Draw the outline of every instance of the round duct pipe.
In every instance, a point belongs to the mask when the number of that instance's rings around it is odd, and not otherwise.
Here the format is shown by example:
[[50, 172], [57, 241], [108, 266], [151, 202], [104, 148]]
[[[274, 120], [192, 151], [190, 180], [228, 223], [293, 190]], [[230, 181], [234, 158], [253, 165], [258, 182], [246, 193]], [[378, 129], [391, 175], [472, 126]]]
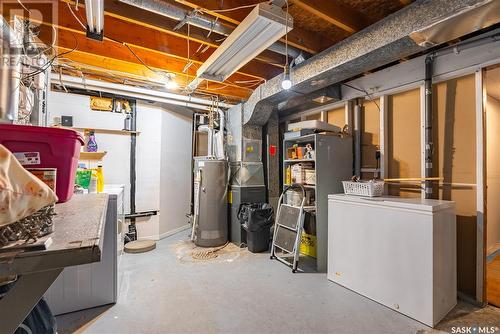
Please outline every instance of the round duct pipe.
[[0, 77], [0, 122], [14, 122], [17, 112], [19, 101], [20, 70], [20, 55], [17, 51], [20, 49], [15, 47], [18, 45], [17, 40], [12, 30], [3, 17], [0, 17], [0, 46], [1, 50]]

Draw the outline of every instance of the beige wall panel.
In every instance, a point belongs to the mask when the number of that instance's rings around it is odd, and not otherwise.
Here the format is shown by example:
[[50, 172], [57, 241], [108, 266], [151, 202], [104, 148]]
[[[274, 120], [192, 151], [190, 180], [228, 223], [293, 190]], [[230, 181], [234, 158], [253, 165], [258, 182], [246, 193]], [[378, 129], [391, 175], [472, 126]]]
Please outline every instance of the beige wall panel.
[[[380, 146], [380, 111], [376, 104], [372, 101], [365, 101], [364, 106], [364, 111], [362, 114], [361, 145], [362, 160], [361, 164], [362, 168], [376, 168], [377, 166], [375, 155]], [[375, 102], [380, 105], [379, 98]], [[373, 178], [373, 175], [369, 178]]]
[[[394, 95], [388, 97], [387, 122], [387, 134], [388, 142], [387, 149], [388, 166], [387, 170], [389, 178], [408, 178], [421, 177], [421, 165], [420, 148], [421, 144], [420, 123], [420, 90], [416, 89], [409, 91]], [[406, 183], [402, 183], [399, 185], [389, 185], [389, 195], [407, 197], [421, 197], [420, 185], [410, 185]]]
[[345, 117], [345, 107], [340, 107], [342, 108], [338, 108], [328, 111], [327, 115], [328, 119], [328, 123], [332, 124], [341, 128], [343, 128], [346, 123], [347, 123]]
[[[486, 210], [487, 256], [500, 249], [500, 205], [498, 205], [500, 197], [500, 151], [499, 147], [500, 141], [500, 66], [485, 70], [486, 107], [485, 105], [486, 117], [486, 175], [487, 189], [486, 200], [487, 206]], [[500, 292], [496, 291], [497, 295], [500, 300]], [[500, 278], [496, 278], [499, 282]]]
[[[486, 106], [487, 160], [487, 246], [488, 254], [492, 253], [500, 248], [500, 207], [499, 203], [500, 199], [500, 115], [500, 101], [488, 95]], [[500, 78], [500, 68], [496, 69]]]
[[456, 203], [457, 223], [457, 268], [458, 290], [470, 296], [476, 296], [476, 228], [477, 224], [476, 191], [475, 187], [452, 185], [457, 183], [476, 184], [476, 117], [475, 94], [475, 79], [473, 74], [434, 85], [434, 143], [435, 147], [434, 176], [444, 177], [444, 184], [437, 192], [440, 199], [451, 200]]
[[320, 112], [318, 113], [306, 116], [306, 120], [321, 120], [321, 114]]

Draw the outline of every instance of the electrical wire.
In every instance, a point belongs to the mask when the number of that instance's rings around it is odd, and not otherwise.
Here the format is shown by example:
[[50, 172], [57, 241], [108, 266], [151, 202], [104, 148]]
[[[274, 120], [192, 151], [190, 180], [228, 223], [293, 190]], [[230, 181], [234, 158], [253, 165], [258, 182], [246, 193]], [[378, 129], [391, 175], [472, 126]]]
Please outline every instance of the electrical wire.
[[22, 0], [17, 0], [17, 1], [21, 6], [21, 7], [29, 13], [31, 14], [31, 10], [26, 7], [21, 1]]
[[86, 29], [86, 27], [82, 22], [77, 16], [72, 9], [69, 3], [66, 3], [67, 6], [73, 16], [81, 26], [85, 31]]
[[30, 73], [24, 74], [23, 75], [23, 79], [33, 77], [46, 71], [52, 64], [56, 59], [63, 56], [73, 52], [78, 48], [79, 44], [77, 39], [75, 35], [73, 33], [72, 35], [75, 41], [75, 46], [73, 49], [62, 52], [58, 54], [57, 54], [48, 61], [37, 70]]
[[[187, 64], [193, 63], [190, 58], [190, 35], [191, 29], [190, 31], [191, 26], [189, 22], [187, 22], [187, 31], [188, 35], [187, 42]], [[186, 68], [186, 87], [189, 86], [189, 69], [191, 65], [186, 65], [185, 70]]]
[[[122, 45], [126, 47], [133, 56], [144, 66], [149, 70], [154, 73], [156, 74], [167, 75], [167, 79], [171, 79], [171, 76], [173, 76], [173, 73], [165, 71], [157, 70], [152, 68], [143, 61], [133, 50], [127, 43], [104, 35], [102, 36], [114, 42]], [[66, 3], [70, 11], [73, 16], [78, 22], [85, 31], [86, 31], [86, 27], [77, 16], [74, 12], [69, 4], [70, 3]]]
[[158, 73], [157, 70], [153, 69], [144, 62], [133, 50], [127, 43], [122, 43], [134, 56], [140, 63], [152, 72], [157, 73]]
[[245, 5], [232, 8], [222, 9], [207, 9], [201, 8], [201, 11], [205, 11], [219, 13], [234, 11], [242, 9], [251, 8], [253, 8], [257, 6], [259, 4], [251, 4], [249, 5]]
[[[120, 44], [125, 46], [138, 61], [149, 70], [154, 73], [159, 74], [165, 75], [166, 73], [168, 79], [171, 79], [171, 76], [176, 75], [168, 71], [157, 70], [152, 68], [143, 61], [133, 50], [127, 43], [104, 35], [104, 37], [112, 41]], [[190, 24], [191, 23], [187, 22], [188, 28], [187, 44], [188, 50], [188, 61], [183, 71], [186, 71], [186, 81], [187, 79], [186, 86], [189, 84], [189, 68], [195, 63], [191, 60], [190, 47]], [[76, 15], [68, 4], [68, 6], [73, 16], [84, 29], [85, 31], [86, 28]], [[202, 54], [208, 50], [208, 46], [201, 50]], [[248, 6], [241, 6], [245, 8], [257, 6], [255, 5], [250, 5]], [[62, 54], [57, 56], [57, 58], [60, 56], [67, 54], [66, 52]], [[197, 53], [200, 51], [200, 48], [198, 48]], [[234, 8], [233, 10], [242, 8]], [[69, 53], [75, 50], [68, 51], [68, 52]], [[224, 89], [227, 85], [223, 87]]]
[[288, 36], [289, 18], [289, 5], [288, 0], [285, 0], [286, 6], [286, 18], [285, 43], [285, 52], [286, 66], [289, 66], [288, 51]]
[[373, 102], [377, 107], [379, 111], [380, 113], [381, 111], [381, 109], [378, 103], [377, 103], [375, 98], [373, 98], [373, 96], [364, 89], [358, 88], [354, 86], [344, 83], [341, 84], [352, 89], [365, 93], [365, 97], [369, 97], [371, 102]]

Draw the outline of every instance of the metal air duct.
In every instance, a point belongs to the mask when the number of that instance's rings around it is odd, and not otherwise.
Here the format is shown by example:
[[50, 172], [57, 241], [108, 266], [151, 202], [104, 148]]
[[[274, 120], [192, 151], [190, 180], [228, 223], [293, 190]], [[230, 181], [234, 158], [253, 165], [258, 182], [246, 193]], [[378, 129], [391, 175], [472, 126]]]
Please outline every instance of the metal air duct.
[[380, 21], [349, 37], [341, 42], [305, 61], [291, 70], [291, 78], [293, 86], [289, 91], [284, 91], [281, 86], [282, 75], [276, 77], [259, 86], [245, 103], [234, 108], [243, 110], [243, 124], [260, 126], [266, 123], [271, 113], [280, 102], [287, 100], [291, 97], [304, 95], [349, 79], [360, 74], [423, 51], [429, 48], [429, 43], [418, 44], [412, 37], [417, 32], [422, 36], [426, 36], [432, 30], [426, 30], [439, 24], [441, 30], [447, 25], [455, 25], [457, 21], [463, 20], [467, 22], [474, 21], [474, 25], [461, 24], [455, 27], [452, 34], [444, 35], [429, 34], [424, 40], [443, 42], [459, 36], [463, 36], [500, 22], [500, 11], [493, 9], [498, 8], [498, 0], [417, 0], [417, 1]]
[[19, 96], [20, 74], [21, 69], [20, 64], [20, 47], [13, 31], [4, 18], [0, 16], [0, 46], [1, 50], [0, 77], [0, 122], [11, 122], [15, 120], [15, 116], [17, 112], [19, 101]]

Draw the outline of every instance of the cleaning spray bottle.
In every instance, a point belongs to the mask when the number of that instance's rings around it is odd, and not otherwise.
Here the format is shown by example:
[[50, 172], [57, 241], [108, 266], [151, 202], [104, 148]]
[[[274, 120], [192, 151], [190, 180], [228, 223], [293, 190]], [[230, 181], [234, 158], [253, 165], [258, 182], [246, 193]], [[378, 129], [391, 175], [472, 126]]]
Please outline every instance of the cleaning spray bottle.
[[89, 134], [89, 136], [87, 144], [87, 152], [97, 152], [98, 150], [98, 146], [95, 137], [94, 131], [90, 131]]

